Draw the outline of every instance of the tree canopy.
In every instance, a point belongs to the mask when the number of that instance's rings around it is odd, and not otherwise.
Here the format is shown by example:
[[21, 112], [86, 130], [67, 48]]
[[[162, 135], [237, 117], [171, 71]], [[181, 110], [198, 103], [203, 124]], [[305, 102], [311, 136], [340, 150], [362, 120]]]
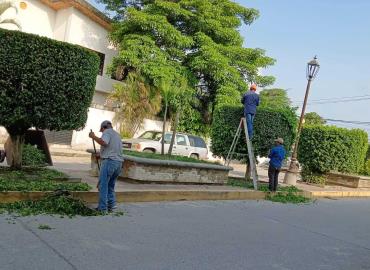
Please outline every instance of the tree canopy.
[[291, 106], [291, 102], [287, 94], [286, 90], [282, 89], [275, 88], [273, 89], [265, 89], [260, 92], [260, 100], [261, 102], [260, 107], [274, 109], [281, 109], [290, 108]]
[[321, 117], [320, 115], [315, 112], [309, 112], [311, 113], [306, 113], [304, 117], [305, 122], [303, 123], [306, 125], [324, 125], [326, 124], [326, 120]]
[[119, 49], [119, 55], [114, 58], [111, 71], [122, 68], [124, 79], [131, 71], [137, 71], [148, 79], [154, 86], [159, 87], [165, 80], [171, 87], [176, 87], [176, 83], [185, 79], [193, 91], [194, 98], [191, 103], [191, 109], [196, 114], [200, 114], [202, 122], [208, 125], [212, 120], [212, 114], [217, 104], [239, 104], [240, 94], [246, 91], [248, 82], [255, 82], [261, 86], [269, 85], [274, 81], [273, 77], [259, 75], [258, 70], [273, 64], [275, 60], [266, 56], [263, 49], [243, 48], [243, 39], [238, 30], [243, 23], [250, 25], [258, 16], [258, 10], [244, 7], [229, 0], [144, 0], [140, 1], [100, 0], [116, 13], [115, 22], [110, 36], [112, 41]]

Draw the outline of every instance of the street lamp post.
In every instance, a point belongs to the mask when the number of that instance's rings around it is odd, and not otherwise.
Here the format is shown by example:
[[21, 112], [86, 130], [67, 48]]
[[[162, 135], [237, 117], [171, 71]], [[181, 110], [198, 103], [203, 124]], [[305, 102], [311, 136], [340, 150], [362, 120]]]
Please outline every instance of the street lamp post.
[[299, 168], [297, 160], [297, 155], [300, 136], [303, 123], [304, 120], [304, 116], [306, 108], [308, 96], [312, 80], [315, 78], [319, 70], [320, 66], [317, 60], [317, 58], [315, 55], [314, 59], [307, 63], [307, 69], [306, 76], [308, 81], [307, 84], [305, 96], [301, 113], [298, 127], [297, 136], [294, 146], [291, 160], [289, 168], [285, 176], [284, 181], [287, 184], [294, 185], [296, 184]]

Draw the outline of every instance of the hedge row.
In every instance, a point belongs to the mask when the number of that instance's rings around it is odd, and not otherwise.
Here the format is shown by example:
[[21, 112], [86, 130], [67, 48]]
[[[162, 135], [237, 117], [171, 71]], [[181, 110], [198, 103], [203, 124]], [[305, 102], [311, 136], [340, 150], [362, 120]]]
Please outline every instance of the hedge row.
[[87, 110], [90, 105], [93, 95], [98, 71], [99, 59], [96, 54], [82, 47], [23, 32], [0, 29], [0, 125], [5, 126], [8, 130], [20, 134], [30, 127], [35, 127], [43, 129], [58, 130], [65, 129], [69, 130], [83, 127], [87, 119]]
[[306, 170], [316, 173], [325, 173], [332, 170], [347, 173], [358, 173], [363, 170], [368, 146], [368, 137], [365, 131], [358, 129], [352, 129], [352, 130], [330, 126], [307, 126], [302, 130], [298, 152], [298, 161], [302, 164]]
[[[285, 147], [288, 152], [291, 148], [296, 134], [296, 127], [297, 119], [293, 110], [283, 109], [274, 109], [258, 108], [254, 122], [254, 135], [252, 141], [255, 155], [263, 156], [267, 156], [274, 143], [274, 139], [281, 137], [285, 140]], [[229, 150], [240, 121], [241, 117], [243, 117], [243, 107], [234, 105], [225, 105], [217, 108], [213, 115], [213, 121], [211, 129], [212, 148], [212, 152], [217, 155], [225, 158]], [[244, 132], [243, 132], [235, 151], [238, 155], [234, 157], [238, 159], [244, 159], [247, 155], [247, 148], [245, 140]]]

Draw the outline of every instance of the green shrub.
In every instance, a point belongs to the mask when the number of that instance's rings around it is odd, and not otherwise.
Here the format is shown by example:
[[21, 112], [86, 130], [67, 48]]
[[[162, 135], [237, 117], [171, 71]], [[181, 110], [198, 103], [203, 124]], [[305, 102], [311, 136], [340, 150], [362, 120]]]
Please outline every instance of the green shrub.
[[21, 146], [26, 129], [33, 127], [41, 129], [58, 130], [71, 130], [83, 127], [87, 119], [87, 112], [92, 100], [98, 71], [99, 59], [96, 54], [82, 47], [23, 32], [0, 29], [0, 124], [6, 128], [13, 143], [18, 147], [14, 148], [16, 152], [13, 157], [12, 167], [21, 168]]
[[40, 166], [45, 165], [46, 161], [46, 157], [42, 150], [41, 150], [36, 147], [29, 144], [25, 144], [23, 147], [22, 161], [22, 165], [29, 166]]
[[362, 173], [363, 174], [367, 176], [370, 176], [370, 159], [369, 159], [365, 161], [364, 169]]
[[[284, 138], [286, 151], [289, 151], [294, 140], [296, 127], [296, 116], [293, 110], [283, 109], [276, 109], [258, 108], [254, 123], [254, 135], [252, 141], [254, 149], [255, 155], [263, 156], [267, 156], [276, 138], [280, 137]], [[225, 105], [215, 109], [211, 132], [212, 144], [212, 149], [213, 153], [219, 156], [226, 157], [231, 145], [240, 121], [241, 117], [243, 117], [243, 106]], [[238, 153], [234, 157], [241, 160], [247, 156], [247, 146], [245, 140], [244, 130], [234, 152]]]
[[322, 174], [332, 170], [335, 171], [347, 173], [359, 173], [363, 168], [368, 145], [368, 137], [366, 132], [362, 130], [356, 129], [351, 130], [347, 129], [330, 126], [308, 126], [303, 128], [301, 135], [298, 151], [298, 159], [306, 171], [318, 174]]
[[301, 172], [302, 179], [304, 182], [316, 184], [323, 185], [325, 185], [326, 179], [326, 178], [325, 174], [316, 172], [313, 172], [308, 168], [304, 166]]

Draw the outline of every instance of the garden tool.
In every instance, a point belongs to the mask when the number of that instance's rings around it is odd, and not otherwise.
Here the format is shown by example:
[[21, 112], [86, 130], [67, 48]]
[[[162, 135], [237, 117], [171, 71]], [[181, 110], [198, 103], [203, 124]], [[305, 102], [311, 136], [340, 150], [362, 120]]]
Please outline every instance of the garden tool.
[[[94, 151], [95, 156], [97, 164], [98, 170], [99, 174], [100, 172], [100, 167], [99, 160], [97, 154], [96, 147], [94, 139], [92, 139]], [[98, 180], [97, 187], [99, 190], [99, 182]], [[93, 132], [92, 129], [89, 131]]]

